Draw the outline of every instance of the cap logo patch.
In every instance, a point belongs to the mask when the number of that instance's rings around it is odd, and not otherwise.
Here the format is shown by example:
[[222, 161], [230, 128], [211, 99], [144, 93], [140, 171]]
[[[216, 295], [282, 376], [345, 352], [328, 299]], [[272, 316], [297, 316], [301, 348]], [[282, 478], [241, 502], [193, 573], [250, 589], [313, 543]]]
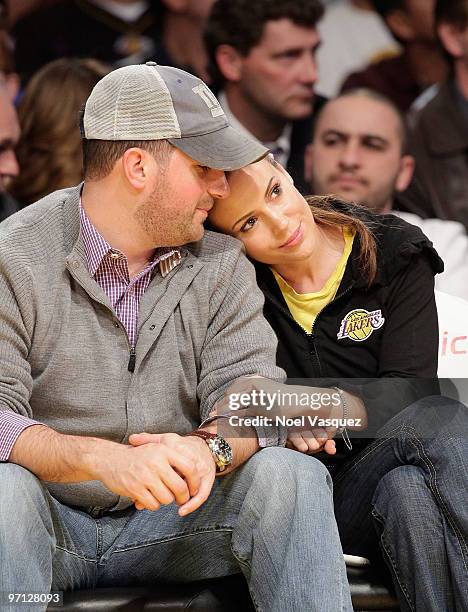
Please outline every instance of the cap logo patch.
[[191, 89], [196, 94], [200, 96], [210, 110], [211, 114], [214, 118], [225, 114], [217, 99], [208, 87], [203, 83], [202, 83]]
[[380, 309], [372, 311], [368, 311], [364, 309], [354, 309], [345, 315], [341, 322], [340, 329], [337, 335], [338, 340], [346, 338], [359, 342], [365, 341], [372, 335], [373, 331], [382, 327], [385, 321]]

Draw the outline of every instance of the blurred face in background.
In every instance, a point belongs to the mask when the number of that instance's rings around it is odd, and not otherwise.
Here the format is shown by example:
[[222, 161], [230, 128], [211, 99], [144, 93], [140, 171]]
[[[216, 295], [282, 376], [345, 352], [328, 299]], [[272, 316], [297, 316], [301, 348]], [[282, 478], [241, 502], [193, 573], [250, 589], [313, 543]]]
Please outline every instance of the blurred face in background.
[[418, 38], [426, 40], [434, 40], [436, 36], [435, 34], [434, 15], [435, 0], [405, 0], [406, 10], [410, 18]]
[[316, 126], [314, 139], [306, 154], [306, 174], [315, 195], [334, 194], [346, 200], [363, 204], [377, 212], [388, 212], [392, 209], [393, 192], [407, 189], [413, 173], [414, 162], [412, 157], [402, 154], [403, 134], [401, 120], [393, 108], [382, 101], [359, 95], [339, 98], [328, 103], [320, 115]]
[[404, 0], [402, 4], [402, 8], [390, 11], [385, 17], [385, 21], [392, 32], [397, 38], [403, 42], [412, 42], [416, 41], [425, 42], [434, 42], [436, 39], [434, 19], [434, 14], [435, 0]]
[[20, 135], [20, 129], [16, 113], [8, 93], [5, 88], [0, 85], [0, 182], [0, 193], [5, 192], [12, 178], [19, 174], [19, 167], [14, 150]]
[[236, 82], [245, 102], [258, 108], [265, 114], [287, 120], [299, 119], [307, 116], [312, 112], [314, 87], [318, 75], [315, 54], [320, 38], [316, 29], [297, 25], [287, 18], [266, 22], [259, 42], [245, 57], [233, 50], [235, 76], [229, 79]]
[[[168, 10], [176, 14], [180, 14], [199, 22], [205, 22], [210, 12], [215, 0], [162, 0], [163, 4], [167, 7]], [[120, 0], [124, 2], [129, 0]]]

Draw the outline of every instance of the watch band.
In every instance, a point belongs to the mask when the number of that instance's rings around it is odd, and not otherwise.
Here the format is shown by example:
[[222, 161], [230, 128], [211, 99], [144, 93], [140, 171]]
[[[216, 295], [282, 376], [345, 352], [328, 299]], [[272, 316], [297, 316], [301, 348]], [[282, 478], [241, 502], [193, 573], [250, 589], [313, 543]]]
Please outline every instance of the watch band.
[[217, 434], [198, 429], [196, 429], [186, 434], [183, 435], [186, 436], [194, 436], [199, 437], [205, 440], [214, 440], [217, 436]]

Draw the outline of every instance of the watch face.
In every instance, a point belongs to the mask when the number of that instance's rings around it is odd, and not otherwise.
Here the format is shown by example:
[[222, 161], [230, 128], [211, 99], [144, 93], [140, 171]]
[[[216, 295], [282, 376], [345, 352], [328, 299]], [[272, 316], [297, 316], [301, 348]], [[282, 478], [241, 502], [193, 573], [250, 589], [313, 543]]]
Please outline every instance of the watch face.
[[216, 436], [215, 438], [210, 441], [210, 447], [213, 453], [216, 457], [216, 462], [220, 468], [232, 464], [232, 450], [229, 444], [220, 436]]

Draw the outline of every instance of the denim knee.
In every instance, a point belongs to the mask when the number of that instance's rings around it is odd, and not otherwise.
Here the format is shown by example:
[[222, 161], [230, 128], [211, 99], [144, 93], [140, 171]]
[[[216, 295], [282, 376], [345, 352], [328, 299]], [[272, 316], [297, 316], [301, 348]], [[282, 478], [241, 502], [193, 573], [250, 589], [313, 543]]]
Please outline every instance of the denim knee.
[[263, 497], [272, 495], [280, 497], [284, 501], [296, 499], [297, 491], [313, 491], [315, 497], [329, 496], [332, 491], [332, 482], [329, 472], [323, 464], [313, 457], [295, 451], [282, 448], [273, 448], [269, 447], [262, 450], [249, 460], [249, 466], [253, 473], [253, 486], [258, 489], [258, 495]]
[[412, 522], [418, 522], [418, 519], [421, 515], [421, 509], [420, 500], [427, 496], [431, 496], [431, 493], [426, 483], [423, 470], [418, 467], [411, 465], [404, 465], [396, 468], [387, 473], [379, 482], [375, 490], [372, 500], [372, 504], [375, 513], [384, 518], [393, 513], [402, 524], [407, 518]]
[[17, 528], [21, 528], [21, 525], [26, 530], [30, 529], [32, 517], [41, 512], [41, 508], [44, 504], [48, 505], [46, 501], [46, 494], [43, 486], [37, 477], [28, 470], [16, 464], [10, 463], [0, 463], [0, 526], [7, 530], [11, 529], [13, 519]]

